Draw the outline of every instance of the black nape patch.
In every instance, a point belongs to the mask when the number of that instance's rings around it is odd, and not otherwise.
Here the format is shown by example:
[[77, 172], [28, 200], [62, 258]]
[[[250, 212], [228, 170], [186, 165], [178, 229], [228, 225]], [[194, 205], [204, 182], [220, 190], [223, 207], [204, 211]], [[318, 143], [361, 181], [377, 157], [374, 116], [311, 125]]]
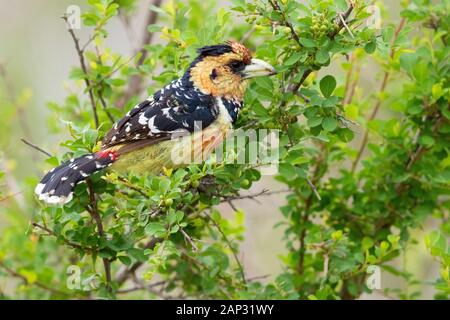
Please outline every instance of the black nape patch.
[[217, 78], [217, 73], [216, 69], [213, 69], [210, 75], [210, 79], [213, 80]]
[[220, 45], [215, 45], [207, 46], [200, 48], [197, 51], [199, 55], [203, 57], [208, 56], [218, 56], [222, 54], [232, 52], [232, 48], [230, 45], [224, 44], [218, 44]]

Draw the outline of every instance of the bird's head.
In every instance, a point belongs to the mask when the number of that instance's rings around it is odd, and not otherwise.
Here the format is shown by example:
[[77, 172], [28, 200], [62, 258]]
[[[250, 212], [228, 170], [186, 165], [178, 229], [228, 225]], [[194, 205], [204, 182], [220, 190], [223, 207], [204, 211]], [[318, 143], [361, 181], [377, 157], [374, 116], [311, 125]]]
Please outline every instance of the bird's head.
[[194, 84], [202, 93], [231, 100], [242, 101], [247, 85], [247, 79], [259, 76], [268, 76], [276, 73], [274, 67], [262, 60], [252, 58], [251, 51], [243, 45], [237, 42], [230, 41], [224, 44], [208, 46], [198, 49], [199, 56], [193, 62], [187, 72], [190, 79]]

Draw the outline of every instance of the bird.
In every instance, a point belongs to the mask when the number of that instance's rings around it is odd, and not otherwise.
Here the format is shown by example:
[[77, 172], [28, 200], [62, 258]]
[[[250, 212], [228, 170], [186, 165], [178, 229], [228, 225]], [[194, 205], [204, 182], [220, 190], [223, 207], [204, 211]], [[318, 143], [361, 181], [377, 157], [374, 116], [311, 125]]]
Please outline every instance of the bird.
[[48, 171], [34, 189], [38, 198], [51, 205], [65, 204], [72, 200], [74, 188], [93, 174], [102, 170], [112, 170], [120, 173], [125, 172], [156, 174], [163, 172], [163, 168], [178, 168], [194, 157], [207, 157], [232, 130], [243, 106], [244, 95], [250, 78], [261, 76], [270, 76], [276, 74], [275, 68], [270, 64], [260, 59], [253, 58], [250, 50], [244, 45], [236, 41], [228, 41], [223, 43], [205, 46], [197, 49], [197, 55], [181, 77], [171, 82], [145, 100], [133, 107], [123, 118], [116, 122], [102, 140], [100, 151], [73, 158]]

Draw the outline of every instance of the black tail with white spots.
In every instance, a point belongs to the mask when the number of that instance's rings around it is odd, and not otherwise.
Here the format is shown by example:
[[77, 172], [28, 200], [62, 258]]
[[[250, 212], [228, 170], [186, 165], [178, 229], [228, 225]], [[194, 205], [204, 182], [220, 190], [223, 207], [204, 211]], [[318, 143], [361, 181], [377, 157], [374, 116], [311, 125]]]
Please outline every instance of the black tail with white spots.
[[64, 204], [68, 202], [72, 199], [73, 191], [76, 185], [81, 182], [94, 173], [103, 169], [112, 164], [116, 160], [116, 156], [113, 152], [101, 151], [94, 154], [89, 154], [70, 160], [51, 170], [45, 175], [35, 189], [35, 193], [38, 195], [39, 199], [51, 204]]

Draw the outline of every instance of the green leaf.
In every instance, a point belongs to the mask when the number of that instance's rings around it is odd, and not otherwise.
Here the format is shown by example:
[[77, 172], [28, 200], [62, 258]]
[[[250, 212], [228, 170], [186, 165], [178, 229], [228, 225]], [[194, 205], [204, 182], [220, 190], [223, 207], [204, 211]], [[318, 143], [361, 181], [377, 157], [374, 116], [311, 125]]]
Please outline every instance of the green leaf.
[[425, 237], [425, 242], [426, 246], [433, 256], [443, 256], [447, 254], [448, 249], [448, 245], [446, 237], [441, 234], [441, 232], [437, 231], [433, 231]]
[[376, 48], [376, 41], [374, 40], [368, 43], [364, 46], [364, 50], [369, 54], [371, 54], [375, 52]]
[[348, 4], [347, 6], [347, 1], [345, 0], [335, 0], [334, 2], [336, 6], [339, 11], [344, 12], [347, 10]]
[[325, 97], [330, 97], [336, 87], [337, 84], [335, 79], [333, 76], [329, 75], [326, 76], [320, 80], [320, 89], [322, 93]]
[[322, 124], [322, 128], [327, 131], [332, 131], [336, 128], [338, 124], [336, 119], [331, 117], [327, 117], [323, 119]]
[[272, 80], [268, 77], [258, 77], [254, 79], [255, 83], [260, 87], [270, 92], [273, 92], [274, 88]]
[[294, 52], [289, 58], [284, 61], [284, 65], [289, 66], [293, 65], [298, 61], [299, 61], [302, 56], [299, 52]]
[[399, 62], [400, 60], [400, 65], [408, 74], [412, 75], [414, 66], [416, 65], [417, 61], [417, 55], [414, 53], [403, 53], [400, 57]]
[[139, 261], [143, 262], [147, 260], [147, 256], [145, 254], [143, 249], [133, 248], [132, 248], [128, 250], [127, 249], [126, 253], [133, 258], [138, 261]]
[[321, 49], [316, 54], [316, 55], [315, 59], [316, 63], [320, 64], [324, 64], [328, 62], [330, 58], [327, 50]]
[[316, 42], [312, 39], [306, 38], [299, 38], [299, 42], [305, 47], [308, 48], [312, 48], [316, 46]]
[[367, 237], [364, 237], [361, 242], [361, 246], [364, 251], [365, 251], [373, 247], [374, 243], [374, 242], [371, 238]]
[[166, 229], [165, 226], [160, 223], [156, 222], [150, 222], [145, 228], [145, 233], [150, 236], [156, 237], [160, 237], [164, 235], [166, 233]]
[[323, 118], [319, 117], [315, 117], [308, 119], [308, 121], [307, 122], [309, 127], [315, 127], [319, 126], [322, 122]]
[[427, 147], [432, 147], [435, 143], [435, 139], [433, 137], [426, 135], [424, 135], [419, 138], [419, 143], [424, 146]]
[[152, 24], [147, 26], [147, 31], [151, 33], [158, 32], [162, 30], [162, 27], [158, 25], [154, 24]]
[[160, 181], [159, 185], [159, 189], [162, 193], [166, 193], [170, 188], [171, 182], [168, 178], [163, 177]]
[[131, 265], [131, 261], [132, 262], [130, 258], [126, 256], [118, 256], [118, 258], [121, 262], [127, 266]]
[[354, 132], [347, 128], [340, 128], [337, 132], [338, 137], [341, 141], [346, 142], [348, 142], [352, 140], [354, 136]]

